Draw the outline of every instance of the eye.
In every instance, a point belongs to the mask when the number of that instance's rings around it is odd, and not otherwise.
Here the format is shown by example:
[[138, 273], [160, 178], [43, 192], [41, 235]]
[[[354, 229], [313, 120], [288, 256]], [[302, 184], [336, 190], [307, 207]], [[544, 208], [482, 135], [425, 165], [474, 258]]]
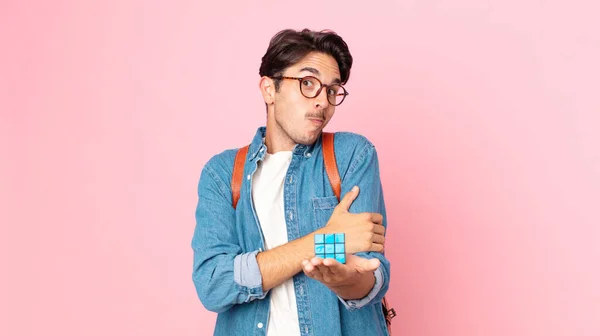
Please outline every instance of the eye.
[[302, 79], [302, 85], [307, 87], [311, 87], [315, 85], [314, 84], [312, 80], [310, 79]]
[[333, 96], [337, 96], [339, 94], [340, 88], [339, 86], [335, 85], [330, 87], [329, 87], [327, 91], [327, 94]]

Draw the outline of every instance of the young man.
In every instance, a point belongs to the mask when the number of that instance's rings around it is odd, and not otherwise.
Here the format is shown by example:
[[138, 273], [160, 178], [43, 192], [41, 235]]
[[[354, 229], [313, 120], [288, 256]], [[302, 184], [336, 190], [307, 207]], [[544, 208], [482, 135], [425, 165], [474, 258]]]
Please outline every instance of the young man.
[[[199, 199], [196, 212], [196, 226], [192, 242], [194, 253], [193, 280], [202, 303], [207, 309], [219, 313], [214, 335], [361, 335], [388, 335], [380, 301], [387, 291], [390, 275], [390, 264], [383, 254], [386, 220], [376, 149], [365, 137], [351, 133], [336, 133], [334, 137], [335, 157], [341, 180], [342, 199], [339, 203], [325, 170], [321, 133], [347, 95], [343, 85], [348, 81], [352, 60], [346, 42], [333, 32], [324, 32], [284, 30], [274, 36], [262, 60], [259, 87], [267, 107], [266, 127], [259, 128], [250, 144], [245, 161], [239, 201], [233, 207], [232, 176], [237, 150], [228, 150], [211, 158], [202, 171], [198, 189]], [[314, 235], [323, 233], [345, 233], [346, 264], [333, 259], [316, 258], [314, 252]]]

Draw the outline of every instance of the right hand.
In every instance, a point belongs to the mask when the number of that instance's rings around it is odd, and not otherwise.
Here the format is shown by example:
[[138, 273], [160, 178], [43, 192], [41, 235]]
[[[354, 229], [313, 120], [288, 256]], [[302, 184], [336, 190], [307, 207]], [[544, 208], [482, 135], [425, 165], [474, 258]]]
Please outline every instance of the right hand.
[[346, 254], [353, 254], [359, 252], [383, 252], [385, 239], [384, 234], [386, 228], [382, 225], [383, 221], [383, 215], [376, 213], [370, 213], [366, 212], [357, 214], [350, 213], [349, 208], [358, 195], [359, 189], [356, 185], [352, 190], [345, 194], [343, 198], [335, 208], [326, 226], [318, 231], [321, 233], [345, 233]]

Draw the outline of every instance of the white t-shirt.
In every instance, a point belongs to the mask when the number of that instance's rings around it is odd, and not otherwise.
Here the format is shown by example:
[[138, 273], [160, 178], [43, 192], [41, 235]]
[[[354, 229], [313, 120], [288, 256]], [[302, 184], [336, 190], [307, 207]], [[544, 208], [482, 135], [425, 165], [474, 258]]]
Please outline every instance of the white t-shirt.
[[[266, 249], [271, 249], [288, 242], [287, 230], [284, 213], [284, 181], [293, 153], [289, 151], [282, 151], [274, 154], [266, 153], [263, 161], [258, 163], [258, 167], [253, 177], [252, 194], [254, 205], [265, 239]], [[293, 280], [291, 278], [270, 290], [270, 305], [269, 318], [267, 326], [267, 336], [276, 336], [283, 335], [287, 336], [300, 335], [298, 316]]]

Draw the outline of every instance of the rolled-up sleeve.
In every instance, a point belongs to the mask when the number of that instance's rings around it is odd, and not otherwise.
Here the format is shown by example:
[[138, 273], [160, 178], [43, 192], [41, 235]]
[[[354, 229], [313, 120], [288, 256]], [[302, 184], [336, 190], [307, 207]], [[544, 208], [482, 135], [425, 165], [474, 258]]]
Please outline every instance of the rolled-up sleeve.
[[[237, 255], [234, 259], [234, 281], [240, 286], [252, 289], [258, 288], [262, 288], [262, 278], [256, 257], [258, 251], [253, 252], [247, 253]], [[255, 298], [264, 298], [266, 292], [259, 291], [255, 290], [252, 294]]]
[[382, 266], [380, 265], [374, 272], [375, 280], [374, 285], [370, 292], [364, 298], [355, 300], [346, 300], [338, 296], [338, 297], [347, 309], [352, 310], [361, 308], [366, 305], [373, 301], [374, 298], [378, 295], [381, 290], [383, 286], [383, 275]]

